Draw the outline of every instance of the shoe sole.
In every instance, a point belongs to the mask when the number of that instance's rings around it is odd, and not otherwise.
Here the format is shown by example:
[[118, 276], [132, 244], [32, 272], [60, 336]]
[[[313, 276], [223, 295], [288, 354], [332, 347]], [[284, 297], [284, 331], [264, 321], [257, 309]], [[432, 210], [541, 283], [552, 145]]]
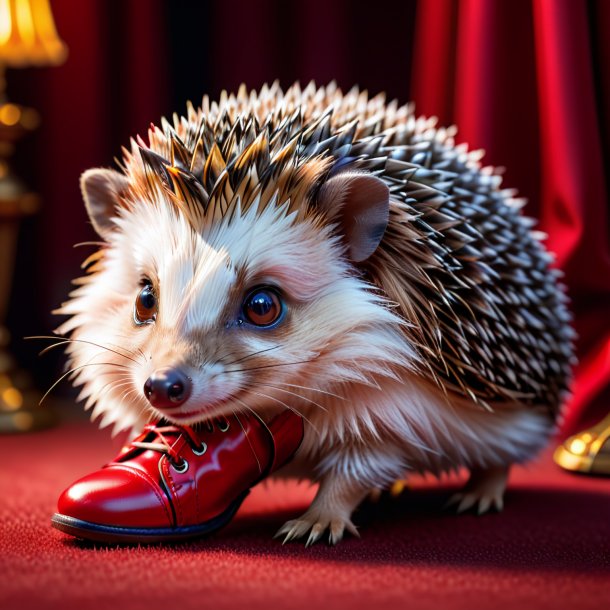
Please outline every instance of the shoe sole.
[[113, 544], [151, 544], [163, 542], [179, 542], [201, 537], [216, 531], [228, 524], [238, 510], [250, 490], [247, 490], [234, 500], [224, 512], [202, 524], [192, 526], [169, 528], [135, 528], [104, 525], [77, 519], [63, 514], [55, 513], [51, 519], [51, 526], [65, 533], [80, 539]]

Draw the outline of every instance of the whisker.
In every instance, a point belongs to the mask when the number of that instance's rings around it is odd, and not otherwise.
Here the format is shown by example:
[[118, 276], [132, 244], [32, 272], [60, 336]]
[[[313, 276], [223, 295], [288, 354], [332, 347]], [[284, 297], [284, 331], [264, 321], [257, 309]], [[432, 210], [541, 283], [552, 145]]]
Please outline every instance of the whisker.
[[261, 422], [270, 435], [272, 436], [272, 433], [266, 423], [259, 414], [257, 414], [255, 410], [250, 407], [247, 403], [236, 396], [233, 396], [232, 399], [243, 405], [247, 409], [251, 412], [256, 419]]
[[140, 400], [133, 401], [131, 406], [135, 405], [138, 409], [138, 417], [144, 416], [148, 418], [148, 423], [152, 423], [152, 422], [157, 420], [159, 416], [156, 414], [148, 401]]
[[[54, 336], [30, 336], [28, 337], [24, 337], [25, 340], [38, 339], [53, 339], [58, 340], [58, 342], [43, 349], [39, 354], [41, 356], [52, 349], [56, 348], [56, 347], [70, 343], [82, 343], [94, 346], [103, 349], [132, 361], [137, 364], [137, 361], [133, 358], [108, 347], [88, 340], [67, 338]], [[128, 352], [131, 352], [125, 348], [121, 348]]]
[[132, 361], [137, 364], [137, 361], [131, 357], [117, 351], [106, 346], [89, 341], [81, 340], [69, 339], [71, 340], [64, 340], [49, 346], [40, 351], [38, 355], [41, 356], [55, 348], [70, 343], [76, 342], [89, 344], [99, 348], [110, 352]]
[[290, 387], [316, 392], [323, 394], [342, 400], [346, 400], [345, 397], [335, 393], [317, 388], [288, 383], [286, 382], [275, 381], [274, 383], [280, 385], [284, 385]]
[[[125, 347], [121, 346], [114, 345], [114, 347], [119, 347], [129, 353], [135, 356], [139, 355], [143, 357], [143, 362], [145, 363], [147, 362], [147, 358], [143, 350], [138, 347], [134, 349], [130, 350]], [[115, 337], [121, 339], [128, 341], [132, 341], [134, 337], [123, 334], [116, 334]], [[109, 344], [112, 345], [114, 344]]]
[[[124, 339], [127, 341], [132, 341], [133, 339], [134, 338], [127, 335], [120, 334], [116, 334], [117, 339]], [[146, 358], [146, 354], [141, 350], [143, 349], [139, 347], [137, 348], [136, 348], [141, 357], [144, 358], [144, 362], [147, 362]], [[129, 350], [125, 347], [121, 348], [123, 349], [127, 352], [129, 352], [135, 356], [136, 354], [136, 350]]]
[[[132, 380], [131, 379], [118, 383], [114, 381], [106, 384], [99, 394], [98, 399], [111, 391], [115, 391], [123, 387], [129, 386], [132, 384]], [[116, 380], [119, 381], [121, 380]]]
[[279, 399], [275, 398], [263, 393], [256, 392], [251, 389], [246, 389], [246, 391], [259, 396], [263, 398], [277, 402], [297, 415], [301, 417], [316, 431], [318, 435], [321, 435], [319, 431], [308, 418], [296, 409], [290, 406], [284, 402]]
[[131, 388], [133, 389], [128, 390], [123, 394], [121, 398], [121, 402], [127, 399], [127, 397], [131, 394], [136, 392], [137, 391], [135, 388]]
[[215, 358], [215, 362], [223, 362], [224, 359], [235, 355], [235, 350], [232, 350], [220, 356], [216, 356]]
[[130, 395], [137, 392], [137, 389], [131, 388], [133, 389], [125, 391], [119, 400], [121, 405], [124, 405], [127, 401], [126, 409], [133, 409], [134, 406], [139, 407], [138, 412], [138, 418], [146, 409], [147, 405], [143, 405], [138, 401], [134, 399], [130, 398], [127, 400]]
[[[116, 379], [112, 379], [101, 387], [99, 390], [95, 392], [95, 403], [99, 402], [100, 398], [104, 397], [109, 391], [131, 382], [129, 381], [124, 381], [130, 377], [127, 373], [122, 375], [118, 375]], [[93, 396], [91, 392], [88, 396], [89, 397]]]
[[259, 473], [262, 474], [263, 470], [259, 459], [246, 431], [235, 410], [231, 409], [234, 416], [238, 422], [243, 431], [247, 441], [254, 456], [256, 460], [259, 469]]
[[269, 387], [289, 394], [296, 397], [306, 401], [318, 407], [325, 412], [328, 412], [328, 409], [311, 399], [307, 397], [277, 386], [267, 383], [259, 384], [265, 387]]
[[[126, 409], [135, 410], [137, 413], [136, 417], [138, 421], [144, 414], [144, 416], [147, 409], [147, 405], [143, 405], [141, 401], [138, 401], [131, 398], [127, 401], [127, 398], [133, 393], [137, 392], [136, 388], [132, 388], [124, 393], [119, 400], [121, 405], [123, 405], [127, 402], [127, 404], [125, 407]], [[148, 420], [152, 419], [149, 416]]]
[[277, 349], [281, 347], [281, 345], [277, 345], [272, 347], [257, 351], [234, 361], [226, 363], [227, 365], [231, 365], [244, 361], [253, 357], [257, 355]]
[[80, 242], [73, 245], [73, 248], [81, 247], [86, 246], [93, 246], [104, 247], [108, 245], [104, 242], [92, 241], [83, 241], [85, 242]]
[[298, 361], [287, 363], [282, 363], [266, 365], [262, 365], [257, 367], [254, 367], [239, 369], [228, 370], [224, 372], [226, 373], [245, 372], [259, 370], [269, 368], [273, 368], [300, 364], [312, 362], [317, 358], [313, 358], [311, 359]]
[[100, 392], [101, 392], [105, 391], [108, 386], [111, 386], [118, 383], [126, 383], [130, 382], [130, 375], [128, 374], [122, 374], [117, 376], [115, 379], [111, 380], [105, 384], [104, 385], [100, 390]]
[[[43, 396], [39, 402], [40, 406], [42, 403], [52, 390], [64, 379], [69, 375], [79, 370], [89, 366], [112, 366], [120, 368], [128, 369], [127, 366], [115, 363], [105, 362], [99, 363], [87, 363], [71, 369], [62, 375], [47, 391]], [[108, 373], [100, 373], [103, 374], [110, 374]]]

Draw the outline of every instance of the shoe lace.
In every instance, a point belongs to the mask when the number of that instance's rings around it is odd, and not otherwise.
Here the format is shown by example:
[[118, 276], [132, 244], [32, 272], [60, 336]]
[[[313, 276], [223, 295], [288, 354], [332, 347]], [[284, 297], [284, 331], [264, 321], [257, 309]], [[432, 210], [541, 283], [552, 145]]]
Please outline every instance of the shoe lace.
[[173, 443], [168, 442], [166, 435], [182, 434], [193, 448], [197, 450], [201, 448], [202, 444], [193, 429], [187, 426], [172, 425], [160, 426], [151, 424], [144, 427], [142, 435], [138, 438], [146, 438], [153, 433], [155, 435], [148, 441], [131, 441], [130, 446], [142, 449], [156, 451], [167, 455], [172, 463], [177, 466], [183, 465], [184, 459], [172, 446]]
[[[145, 426], [139, 438], [145, 439], [151, 435], [155, 435], [147, 441], [132, 440], [130, 446], [142, 449], [156, 451], [168, 456], [173, 465], [180, 466], [184, 464], [184, 459], [172, 446], [175, 442], [175, 438], [171, 438], [171, 444], [165, 436], [173, 437], [177, 434], [182, 434], [192, 448], [196, 451], [200, 451], [205, 447], [205, 443], [201, 441], [193, 428], [189, 426], [181, 426], [176, 424], [166, 425], [150, 424]], [[218, 428], [222, 432], [226, 432], [229, 428], [229, 422], [223, 418], [218, 418], [215, 422]], [[206, 421], [203, 425], [207, 428], [208, 432], [212, 433], [214, 428], [212, 421]]]

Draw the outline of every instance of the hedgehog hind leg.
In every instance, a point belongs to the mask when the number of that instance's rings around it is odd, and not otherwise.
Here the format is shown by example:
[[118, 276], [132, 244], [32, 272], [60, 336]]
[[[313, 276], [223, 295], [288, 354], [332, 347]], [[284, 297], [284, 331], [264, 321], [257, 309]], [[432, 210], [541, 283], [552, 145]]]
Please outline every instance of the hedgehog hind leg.
[[446, 504], [446, 508], [457, 505], [457, 512], [461, 513], [474, 508], [480, 516], [493, 508], [498, 512], [503, 509], [503, 499], [508, 477], [510, 466], [504, 465], [485, 468], [471, 468], [469, 480], [461, 491], [453, 495]]

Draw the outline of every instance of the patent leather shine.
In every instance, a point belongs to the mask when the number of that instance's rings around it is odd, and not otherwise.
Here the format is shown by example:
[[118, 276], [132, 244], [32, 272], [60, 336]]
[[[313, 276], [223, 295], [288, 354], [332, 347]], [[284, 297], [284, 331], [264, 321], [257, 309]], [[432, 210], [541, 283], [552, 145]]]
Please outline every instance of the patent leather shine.
[[[109, 464], [77, 481], [65, 490], [58, 500], [58, 511], [53, 520], [54, 526], [67, 531], [56, 520], [73, 520], [91, 527], [126, 528], [127, 533], [131, 528], [165, 531], [169, 528], [180, 530], [218, 520], [219, 515], [233, 513], [232, 504], [244, 497], [250, 487], [288, 461], [299, 447], [303, 434], [303, 420], [290, 411], [284, 411], [267, 424], [251, 414], [225, 417], [225, 423], [191, 429], [198, 446], [180, 428], [164, 433], [164, 438], [181, 461], [175, 463], [168, 454], [155, 450], [128, 446]], [[150, 442], [154, 435], [146, 431], [132, 442]], [[88, 537], [86, 529], [81, 537]], [[95, 539], [104, 539], [102, 534]]]

